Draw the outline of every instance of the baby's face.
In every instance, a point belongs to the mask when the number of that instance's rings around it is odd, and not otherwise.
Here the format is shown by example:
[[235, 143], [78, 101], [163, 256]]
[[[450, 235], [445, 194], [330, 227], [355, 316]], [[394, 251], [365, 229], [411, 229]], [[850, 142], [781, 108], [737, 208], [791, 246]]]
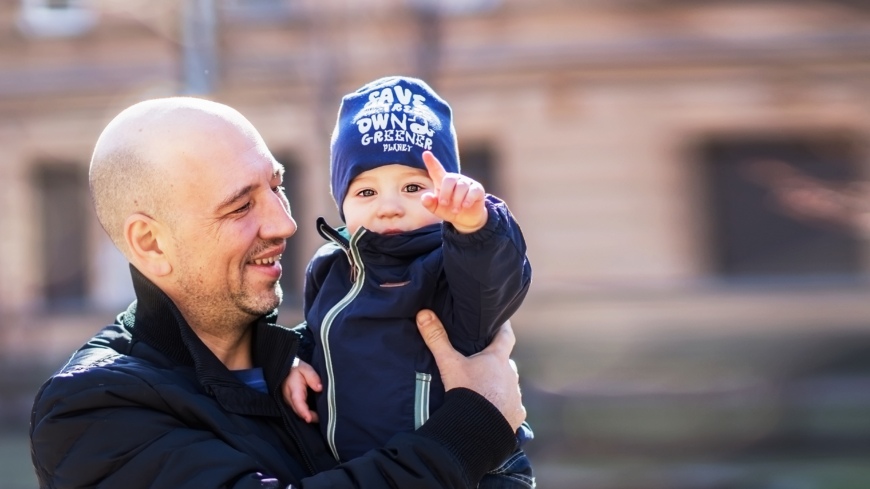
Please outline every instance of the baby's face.
[[349, 232], [353, 233], [361, 226], [371, 231], [383, 234], [395, 234], [420, 228], [430, 224], [442, 222], [423, 206], [421, 200], [422, 194], [433, 189], [433, 183], [426, 171], [398, 164], [379, 167], [362, 173], [355, 178], [350, 185], [342, 207]]

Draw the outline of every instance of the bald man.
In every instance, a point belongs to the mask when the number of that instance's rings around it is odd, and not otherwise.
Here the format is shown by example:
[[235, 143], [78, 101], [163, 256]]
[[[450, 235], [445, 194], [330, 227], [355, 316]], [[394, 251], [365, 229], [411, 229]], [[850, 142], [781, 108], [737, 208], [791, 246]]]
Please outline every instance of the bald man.
[[513, 451], [516, 430], [525, 417], [515, 374], [507, 360], [514, 341], [508, 325], [484, 352], [468, 359], [453, 350], [437, 318], [429, 310], [418, 314], [418, 324], [439, 365], [447, 392], [443, 406], [418, 431], [395, 436], [382, 448], [340, 465], [332, 458], [316, 427], [300, 421], [282, 401], [282, 385], [292, 367], [301, 336], [274, 323], [281, 298], [279, 259], [296, 228], [282, 185], [282, 170], [253, 126], [239, 112], [220, 104], [192, 98], [170, 98], [143, 102], [126, 109], [107, 126], [97, 142], [90, 168], [91, 192], [100, 223], [129, 261], [137, 301], [73, 355], [69, 362], [43, 385], [36, 398], [31, 419], [32, 456], [41, 488], [98, 487], [379, 488], [471, 487]]

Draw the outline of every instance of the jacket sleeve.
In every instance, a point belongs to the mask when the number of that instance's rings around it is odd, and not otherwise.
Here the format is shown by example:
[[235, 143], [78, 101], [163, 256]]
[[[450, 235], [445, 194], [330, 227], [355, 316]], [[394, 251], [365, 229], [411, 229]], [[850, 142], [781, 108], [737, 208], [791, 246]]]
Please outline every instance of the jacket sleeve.
[[[153, 390], [149, 384], [131, 375], [95, 367], [93, 376], [87, 372], [65, 372], [53, 378], [38, 392], [31, 420], [31, 453], [40, 487], [62, 488], [71, 487], [103, 487], [107, 488], [156, 487], [192, 488], [228, 487], [242, 489], [285, 487], [278, 480], [263, 473], [256, 460], [245, 453], [235, 449], [204, 427], [187, 426], [172, 415], [172, 410], [165, 400], [152, 394]], [[88, 383], [77, 379], [83, 375], [91, 375]]]
[[84, 389], [75, 372], [54, 377], [38, 394], [31, 421], [31, 452], [40, 487], [62, 488], [73, 487], [135, 488], [144, 487], [261, 489], [265, 488], [344, 489], [370, 489], [387, 487], [460, 488], [475, 486], [485, 472], [497, 466], [514, 449], [515, 437], [506, 421], [490, 403], [476, 393], [462, 389], [451, 390], [440, 410], [417, 432], [397, 435], [386, 446], [334, 468], [301, 480], [281, 480], [266, 472], [259, 462], [239, 448], [233, 447], [206, 426], [193, 426], [180, 422], [165, 399], [150, 393], [152, 387], [132, 374], [101, 371], [88, 382], [91, 387]]
[[[504, 202], [489, 194], [485, 200], [489, 218], [483, 228], [473, 233], [465, 234], [458, 233], [449, 223], [444, 223], [443, 238], [444, 270], [449, 285], [451, 327], [448, 333], [453, 336], [462, 335], [465, 340], [481, 348], [489, 342], [496, 329], [516, 312], [525, 297], [531, 282], [531, 268], [526, 255], [526, 246], [521, 230]], [[467, 355], [474, 352], [462, 351]]]

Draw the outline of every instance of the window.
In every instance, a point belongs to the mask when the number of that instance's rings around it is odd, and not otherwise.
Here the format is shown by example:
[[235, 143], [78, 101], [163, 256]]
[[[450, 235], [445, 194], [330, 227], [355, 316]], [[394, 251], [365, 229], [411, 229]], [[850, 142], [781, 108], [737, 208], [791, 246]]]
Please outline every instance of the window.
[[500, 196], [501, 191], [495, 169], [495, 156], [491, 146], [483, 143], [475, 143], [460, 147], [460, 169], [461, 173], [474, 179], [481, 183], [487, 193]]
[[284, 185], [286, 194], [291, 204], [292, 215], [297, 222], [298, 228], [295, 235], [286, 241], [286, 249], [281, 258], [282, 274], [280, 281], [284, 294], [282, 307], [302, 309], [302, 288], [304, 280], [304, 272], [308, 257], [301, 256], [303, 242], [313, 226], [300, 220], [304, 215], [301, 194], [303, 176], [300, 166], [292, 154], [279, 153], [274, 156], [284, 166]]
[[862, 232], [863, 188], [857, 180], [860, 176], [854, 144], [845, 137], [803, 137], [713, 141], [703, 149], [710, 200], [713, 256], [717, 273], [727, 276], [782, 276], [849, 274], [860, 272], [860, 236]]
[[39, 166], [36, 172], [36, 180], [42, 211], [41, 221], [42, 238], [43, 294], [48, 309], [79, 309], [84, 307], [86, 298], [86, 259], [87, 217], [89, 210], [86, 171], [78, 166], [68, 165]]
[[58, 38], [79, 36], [91, 30], [97, 23], [97, 13], [88, 7], [84, 0], [22, 0], [17, 22], [20, 31], [29, 37], [42, 38]]

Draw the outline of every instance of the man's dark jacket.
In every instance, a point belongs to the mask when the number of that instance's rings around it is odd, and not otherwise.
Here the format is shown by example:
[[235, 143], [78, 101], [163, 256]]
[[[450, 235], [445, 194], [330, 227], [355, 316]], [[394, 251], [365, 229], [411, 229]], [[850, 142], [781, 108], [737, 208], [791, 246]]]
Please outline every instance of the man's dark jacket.
[[260, 488], [300, 487], [305, 488], [382, 488], [473, 487], [487, 470], [496, 467], [515, 447], [515, 436], [503, 416], [480, 395], [465, 389], [455, 389], [447, 393], [443, 406], [417, 432], [396, 435], [384, 447], [339, 465], [332, 459], [316, 425], [308, 425], [295, 416], [282, 401], [281, 388], [300, 344], [297, 332], [273, 324], [275, 315], [260, 318], [253, 327], [253, 356], [255, 365], [263, 368], [269, 395], [258, 392], [238, 380], [202, 343], [167, 296], [131, 266], [138, 301], [73, 355], [67, 364], [43, 385], [36, 397], [31, 418], [31, 452], [40, 487], [206, 488], [213, 487]]

